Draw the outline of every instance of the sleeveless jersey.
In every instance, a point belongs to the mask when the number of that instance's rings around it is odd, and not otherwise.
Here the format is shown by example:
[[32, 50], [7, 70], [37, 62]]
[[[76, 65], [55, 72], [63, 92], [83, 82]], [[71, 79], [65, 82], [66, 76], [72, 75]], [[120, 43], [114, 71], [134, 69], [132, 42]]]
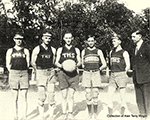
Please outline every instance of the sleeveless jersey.
[[95, 70], [99, 69], [99, 68], [101, 64], [100, 58], [98, 54], [98, 49], [90, 50], [86, 48], [85, 51], [84, 60], [84, 64], [85, 68], [83, 69], [88, 70]]
[[72, 47], [69, 49], [64, 46], [62, 49], [61, 56], [59, 62], [61, 64], [66, 60], [70, 59], [75, 61], [76, 63], [77, 61], [77, 57], [76, 59], [77, 53], [76, 55], [75, 47]]
[[27, 69], [27, 65], [26, 56], [24, 52], [24, 49], [18, 50], [17, 50], [14, 48], [13, 48], [11, 56], [11, 69], [18, 70], [26, 70]]
[[40, 50], [38, 56], [37, 57], [36, 64], [38, 69], [47, 69], [53, 67], [53, 55], [52, 48], [50, 47], [46, 50], [44, 49], [42, 45], [39, 45]]
[[125, 71], [125, 67], [126, 67], [125, 61], [123, 56], [124, 50], [117, 51], [117, 53], [114, 49], [111, 54], [111, 60], [110, 58], [111, 62], [111, 71], [114, 72], [118, 72]]

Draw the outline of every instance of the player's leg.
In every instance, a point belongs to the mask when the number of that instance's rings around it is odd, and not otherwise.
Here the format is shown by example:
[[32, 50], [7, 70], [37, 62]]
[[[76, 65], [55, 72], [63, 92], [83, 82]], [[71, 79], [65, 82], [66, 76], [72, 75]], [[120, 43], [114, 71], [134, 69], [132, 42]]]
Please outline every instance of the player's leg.
[[46, 95], [45, 88], [44, 86], [38, 86], [38, 95], [39, 93], [38, 100], [38, 105], [40, 117], [42, 119], [44, 119], [44, 103], [46, 99]]
[[108, 107], [108, 112], [110, 116], [113, 112], [113, 97], [117, 87], [118, 87], [116, 83], [116, 79], [115, 81], [116, 77], [115, 73], [112, 73], [109, 80], [108, 91], [108, 105], [107, 103]]
[[62, 114], [61, 118], [64, 119], [68, 118], [66, 117], [67, 113], [67, 98], [68, 88], [67, 75], [63, 72], [65, 71], [60, 70], [57, 74], [58, 74], [57, 79], [58, 77], [57, 81], [58, 79], [60, 90], [61, 88], [62, 100], [62, 104], [61, 102], [62, 106]]
[[49, 73], [48, 79], [46, 80], [48, 80], [47, 83], [47, 97], [49, 105], [49, 118], [52, 119], [53, 119], [54, 110], [55, 106], [55, 97], [54, 99], [55, 93], [55, 84], [57, 81], [56, 74], [54, 70], [51, 70]]
[[20, 101], [21, 105], [22, 111], [21, 111], [23, 115], [22, 117], [24, 118], [22, 120], [26, 119], [27, 115], [27, 94], [29, 85], [28, 78], [28, 74], [27, 70], [24, 71], [22, 71], [20, 72], [22, 77], [20, 79], [20, 95], [19, 95], [21, 98], [21, 103]]
[[19, 86], [20, 72], [15, 70], [10, 70], [9, 73], [9, 84], [11, 89], [12, 97], [12, 101], [13, 109], [14, 115], [13, 113], [14, 117], [14, 120], [18, 120], [18, 100], [19, 90]]
[[84, 90], [86, 90], [86, 100], [87, 106], [89, 117], [90, 120], [92, 117], [93, 112], [92, 109], [92, 95], [93, 97], [92, 92], [92, 88], [88, 87]]
[[38, 89], [38, 103], [39, 113], [39, 117], [42, 119], [44, 119], [44, 103], [46, 99], [46, 88], [45, 88], [48, 77], [48, 71], [46, 70], [36, 70], [36, 78]]
[[21, 111], [23, 114], [23, 118], [22, 116], [23, 120], [25, 120], [27, 117], [27, 89], [22, 89], [21, 91], [20, 89], [21, 102], [19, 103], [23, 103], [21, 105], [22, 110]]
[[67, 88], [62, 90], [61, 89], [62, 97], [62, 104], [61, 102], [62, 106], [62, 112], [63, 116], [61, 116], [65, 119], [66, 119], [67, 111], [67, 97], [68, 89]]
[[68, 117], [69, 119], [73, 119], [73, 113], [72, 115], [73, 111], [74, 101], [74, 96], [75, 90], [72, 88], [68, 88], [68, 94], [67, 98], [68, 106]]
[[91, 77], [92, 83], [92, 87], [93, 101], [93, 106], [94, 118], [97, 119], [98, 113], [98, 102], [99, 88], [101, 85], [101, 76], [99, 71], [95, 71], [97, 72], [92, 72]]
[[116, 80], [119, 87], [120, 94], [121, 100], [121, 112], [119, 112], [123, 115], [125, 111], [125, 108], [127, 108], [126, 105], [126, 101], [125, 97], [126, 99], [125, 93], [126, 95], [126, 87], [128, 82], [128, 78], [125, 72], [118, 72], [117, 77], [116, 75]]
[[97, 119], [98, 111], [98, 101], [99, 89], [98, 88], [94, 88], [92, 89], [93, 95], [93, 110], [95, 119]]
[[14, 120], [18, 120], [18, 97], [19, 91], [16, 89], [11, 89], [12, 95], [12, 99], [13, 109], [14, 115], [13, 113], [14, 117]]
[[55, 97], [54, 90], [55, 86], [54, 83], [49, 83], [47, 87], [47, 97], [49, 105], [49, 117], [52, 118], [53, 118], [53, 115], [55, 106], [55, 102], [54, 95]]
[[113, 99], [114, 93], [116, 89], [117, 88], [112, 85], [109, 85], [108, 88], [108, 113], [111, 115], [113, 112]]
[[121, 102], [121, 114], [123, 115], [125, 111], [126, 105], [125, 98], [126, 98], [125, 94], [126, 92], [126, 88], [124, 87], [122, 88], [120, 88], [120, 92]]

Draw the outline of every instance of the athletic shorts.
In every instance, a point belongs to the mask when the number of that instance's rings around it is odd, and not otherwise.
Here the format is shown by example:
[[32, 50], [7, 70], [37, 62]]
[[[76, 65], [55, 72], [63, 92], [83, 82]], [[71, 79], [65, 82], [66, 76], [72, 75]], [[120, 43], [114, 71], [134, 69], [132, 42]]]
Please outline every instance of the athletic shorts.
[[82, 81], [82, 86], [85, 87], [100, 87], [101, 85], [101, 78], [100, 71], [93, 72], [91, 71], [85, 71], [83, 72]]
[[10, 70], [9, 73], [9, 84], [11, 89], [27, 89], [29, 86], [28, 74], [27, 70]]
[[57, 82], [56, 80], [56, 76], [55, 71], [51, 69], [52, 70], [46, 69], [37, 69], [36, 72], [36, 77], [37, 85], [40, 86], [44, 86], [45, 87], [49, 84], [53, 84]]
[[125, 71], [123, 72], [117, 72], [111, 73], [111, 75], [109, 81], [109, 86], [113, 86], [117, 88], [123, 88], [127, 86], [127, 84], [129, 81], [128, 77]]
[[58, 76], [59, 86], [61, 90], [71, 87], [69, 88], [72, 88], [76, 90], [77, 87], [79, 83], [79, 76], [75, 70], [73, 73], [66, 73], [65, 71], [61, 70], [58, 72]]

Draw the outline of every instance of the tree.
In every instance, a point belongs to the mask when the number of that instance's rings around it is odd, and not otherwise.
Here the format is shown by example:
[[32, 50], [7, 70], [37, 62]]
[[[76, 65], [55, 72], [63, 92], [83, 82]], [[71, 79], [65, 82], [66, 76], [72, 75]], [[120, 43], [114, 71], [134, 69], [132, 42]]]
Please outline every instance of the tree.
[[[132, 11], [125, 7], [125, 5], [117, 2], [117, 0], [105, 0], [104, 2], [88, 0], [82, 0], [82, 2], [74, 4], [70, 2], [62, 3], [60, 1], [56, 0], [13, 0], [14, 6], [13, 11], [15, 15], [12, 17], [8, 17], [6, 12], [3, 16], [0, 22], [0, 25], [5, 27], [0, 28], [1, 35], [5, 36], [5, 37], [9, 44], [11, 44], [13, 35], [17, 29], [21, 29], [24, 31], [26, 40], [26, 45], [31, 51], [39, 43], [41, 36], [41, 32], [43, 28], [47, 28], [51, 29], [51, 33], [53, 34], [52, 45], [57, 48], [63, 44], [63, 40], [62, 40], [64, 32], [68, 30], [72, 32], [74, 37], [74, 46], [78, 46], [81, 51], [84, 47], [87, 34], [95, 33], [95, 38], [97, 42], [96, 45], [98, 48], [102, 49], [105, 55], [109, 52], [112, 47], [111, 42], [111, 37], [115, 34], [121, 35], [123, 46], [126, 50], [130, 51], [132, 47], [131, 34], [135, 29], [140, 28], [144, 29], [146, 34], [146, 39], [149, 39], [149, 9], [145, 9], [142, 15], [136, 14]], [[3, 42], [2, 40], [1, 38], [1, 42]]]

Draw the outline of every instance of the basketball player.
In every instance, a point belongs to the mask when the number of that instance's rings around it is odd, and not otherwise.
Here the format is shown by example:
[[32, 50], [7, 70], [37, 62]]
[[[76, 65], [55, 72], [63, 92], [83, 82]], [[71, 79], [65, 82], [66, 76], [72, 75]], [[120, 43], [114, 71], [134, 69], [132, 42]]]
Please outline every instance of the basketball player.
[[128, 52], [122, 49], [121, 45], [121, 41], [119, 36], [115, 36], [113, 37], [112, 38], [112, 43], [114, 47], [113, 50], [110, 51], [110, 60], [111, 76], [109, 82], [108, 91], [109, 97], [108, 101], [109, 99], [108, 108], [108, 113], [111, 115], [113, 112], [113, 96], [116, 89], [119, 89], [119, 91], [121, 98], [121, 112], [119, 113], [124, 114], [126, 106], [125, 101], [125, 92], [128, 81], [129, 80], [126, 73], [130, 70], [130, 61]]
[[49, 108], [50, 116], [49, 114], [50, 119], [53, 119], [53, 114], [55, 102], [54, 97], [54, 83], [56, 82], [56, 78], [54, 68], [54, 64], [56, 49], [51, 46], [50, 45], [52, 35], [51, 34], [49, 31], [50, 30], [45, 29], [44, 31], [43, 29], [42, 39], [42, 43], [34, 48], [33, 53], [32, 51], [32, 56], [31, 63], [32, 65], [36, 71], [36, 77], [38, 89], [38, 95], [39, 93], [38, 101], [40, 116], [41, 119], [44, 119], [44, 103], [46, 99], [46, 89], [47, 91], [47, 95], [49, 104]]
[[22, 109], [21, 113], [23, 113], [23, 115], [22, 120], [25, 120], [27, 116], [27, 93], [29, 84], [28, 83], [28, 70], [27, 72], [29, 65], [29, 50], [25, 48], [24, 49], [23, 43], [24, 37], [22, 33], [21, 32], [17, 32], [19, 33], [16, 33], [13, 39], [15, 43], [15, 46], [12, 48], [8, 49], [8, 50], [6, 54], [6, 66], [9, 72], [9, 83], [11, 90], [12, 94], [13, 108], [14, 116], [14, 120], [18, 120], [18, 106], [21, 106], [19, 105], [18, 104], [18, 98], [21, 97], [21, 102], [19, 103], [23, 103], [21, 105]]
[[90, 36], [90, 34], [86, 42], [88, 46], [88, 47], [83, 50], [81, 55], [82, 57], [82, 66], [84, 69], [83, 75], [82, 78], [82, 86], [85, 87], [86, 93], [86, 101], [89, 115], [89, 119], [92, 119], [93, 113], [94, 111], [94, 118], [97, 119], [98, 102], [99, 88], [101, 85], [101, 80], [100, 71], [106, 68], [106, 62], [104, 58], [103, 54], [101, 50], [96, 48], [95, 46], [96, 40], [95, 42], [94, 36]]
[[[81, 64], [80, 56], [80, 52], [78, 48], [73, 47], [72, 44], [73, 37], [71, 33], [69, 32], [64, 34], [63, 40], [65, 41], [65, 45], [62, 47], [58, 48], [57, 53], [56, 60], [56, 64], [59, 69], [60, 67], [60, 70], [58, 74], [58, 78], [59, 84], [62, 94], [62, 113], [63, 111], [62, 119], [64, 120], [68, 118], [69, 119], [74, 119], [73, 116], [73, 109], [74, 99], [74, 95], [76, 88], [78, 85], [79, 81], [79, 77], [77, 72], [76, 67], [79, 67]], [[67, 60], [72, 60], [76, 63], [75, 70], [71, 72], [68, 72], [64, 70], [63, 66], [63, 62]], [[67, 112], [67, 103], [68, 105], [68, 115]]]

